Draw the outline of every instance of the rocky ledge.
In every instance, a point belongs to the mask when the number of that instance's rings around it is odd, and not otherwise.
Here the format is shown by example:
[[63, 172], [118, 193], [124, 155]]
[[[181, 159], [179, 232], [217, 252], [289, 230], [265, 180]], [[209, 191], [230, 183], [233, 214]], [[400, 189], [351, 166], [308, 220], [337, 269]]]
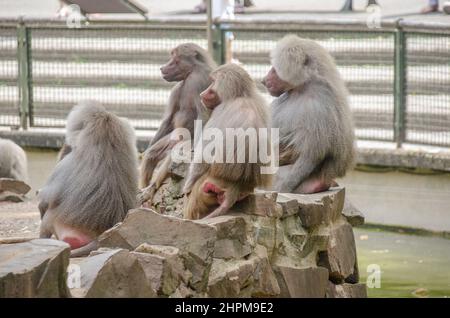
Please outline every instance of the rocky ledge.
[[345, 192], [343, 188], [334, 188], [329, 191], [312, 195], [288, 194], [278, 194], [274, 192], [257, 192], [238, 204], [229, 215], [206, 220], [192, 221], [142, 208], [130, 211], [125, 220], [103, 234], [99, 239], [100, 248], [88, 257], [69, 259], [68, 245], [54, 240], [37, 240], [0, 246], [0, 297], [213, 297], [366, 297], [366, 288], [359, 280], [355, 243], [352, 226], [363, 223], [363, 217], [355, 208], [347, 205], [344, 210]]

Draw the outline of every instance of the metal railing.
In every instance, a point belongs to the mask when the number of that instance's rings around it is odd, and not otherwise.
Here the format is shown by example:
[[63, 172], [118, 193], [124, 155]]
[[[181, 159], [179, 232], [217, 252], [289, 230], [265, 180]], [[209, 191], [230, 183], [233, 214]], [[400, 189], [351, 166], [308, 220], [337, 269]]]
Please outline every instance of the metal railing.
[[[183, 42], [194, 42], [207, 49], [206, 29], [203, 24], [184, 21], [152, 21], [144, 23], [92, 23], [77, 29], [70, 29], [60, 22], [38, 21], [0, 21], [0, 125], [15, 127], [63, 127], [68, 113], [73, 105], [80, 99], [92, 98], [100, 100], [109, 109], [121, 116], [128, 117], [136, 129], [156, 129], [162, 116], [172, 85], [163, 81], [159, 73], [159, 66], [167, 60], [170, 49]], [[400, 147], [404, 142], [450, 147], [450, 26], [434, 24], [420, 25], [397, 21], [383, 24], [381, 29], [369, 29], [365, 24], [345, 21], [287, 21], [275, 23], [264, 21], [233, 21], [216, 22], [213, 32], [213, 55], [220, 64], [232, 58], [240, 61], [258, 83], [270, 67], [269, 53], [278, 39], [289, 33], [316, 40], [333, 55], [350, 92], [350, 102], [356, 125], [356, 133], [359, 139], [394, 141]], [[262, 92], [270, 99], [263, 87], [259, 85]]]

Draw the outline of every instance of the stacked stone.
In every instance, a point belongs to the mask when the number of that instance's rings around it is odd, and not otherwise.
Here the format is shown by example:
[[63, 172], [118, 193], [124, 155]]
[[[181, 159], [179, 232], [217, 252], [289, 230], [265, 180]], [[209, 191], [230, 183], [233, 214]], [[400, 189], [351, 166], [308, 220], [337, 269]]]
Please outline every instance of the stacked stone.
[[[69, 250], [67, 244], [51, 240], [37, 240], [16, 244], [4, 244], [0, 248], [0, 291], [0, 297], [35, 296], [72, 297], [366, 297], [366, 287], [359, 282], [355, 243], [351, 224], [360, 223], [363, 219], [354, 209], [346, 208], [343, 215], [345, 191], [339, 187], [329, 191], [313, 195], [279, 194], [272, 192], [257, 192], [235, 206], [229, 215], [206, 220], [192, 221], [158, 213], [148, 209], [138, 209], [130, 211], [125, 220], [103, 234], [99, 239], [100, 249], [85, 258], [71, 259], [68, 274]], [[66, 287], [66, 279], [69, 283], [70, 293]]]

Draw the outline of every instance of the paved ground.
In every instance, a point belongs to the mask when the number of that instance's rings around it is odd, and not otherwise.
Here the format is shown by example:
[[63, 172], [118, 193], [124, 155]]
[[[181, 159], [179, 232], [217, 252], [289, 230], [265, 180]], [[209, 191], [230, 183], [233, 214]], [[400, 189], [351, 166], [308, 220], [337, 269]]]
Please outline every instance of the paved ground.
[[[345, 0], [323, 0], [319, 1], [313, 0], [282, 0], [278, 1], [264, 0], [254, 0], [256, 6], [248, 10], [244, 16], [255, 16], [269, 18], [280, 18], [280, 12], [284, 17], [295, 18], [310, 17], [318, 16], [330, 18], [341, 18], [366, 19], [367, 14], [363, 11], [365, 7], [366, 0], [355, 0], [354, 5], [357, 13], [339, 13], [338, 11], [343, 4]], [[59, 7], [59, 0], [41, 0], [37, 1], [21, 0], [0, 0], [0, 17], [16, 17], [22, 15], [33, 17], [54, 17]], [[427, 0], [379, 0], [382, 9], [381, 13], [384, 18], [401, 17], [423, 21], [450, 21], [450, 16], [447, 16], [442, 13], [432, 14], [426, 16], [417, 14], [420, 10], [427, 2]], [[149, 16], [174, 15], [192, 15], [194, 6], [201, 2], [199, 0], [187, 0], [183, 1], [169, 0], [162, 1], [154, 0], [137, 0], [149, 10]]]

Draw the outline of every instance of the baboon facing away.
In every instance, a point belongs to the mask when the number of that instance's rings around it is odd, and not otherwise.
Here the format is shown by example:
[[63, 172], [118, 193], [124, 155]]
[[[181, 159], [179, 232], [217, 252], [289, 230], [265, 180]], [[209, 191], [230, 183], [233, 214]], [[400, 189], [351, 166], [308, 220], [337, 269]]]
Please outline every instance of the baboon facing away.
[[124, 219], [128, 211], [136, 206], [137, 181], [138, 182], [136, 141], [133, 129], [126, 120], [106, 111], [102, 105], [92, 101], [85, 101], [74, 107], [68, 117], [67, 125], [72, 134], [68, 134], [68, 143], [73, 149], [58, 162], [52, 174], [38, 196], [40, 201], [39, 208], [42, 219], [40, 233], [40, 237], [49, 238], [54, 234], [57, 239], [67, 242], [72, 247], [72, 256], [78, 256], [89, 250], [94, 248], [98, 235]]
[[288, 35], [280, 41], [271, 53], [271, 59], [272, 67], [263, 82], [272, 96], [278, 97], [272, 102], [272, 123], [274, 128], [279, 128], [280, 166], [286, 165], [280, 168], [276, 178], [275, 190], [282, 192], [311, 193], [324, 191], [334, 184], [334, 178], [341, 177], [352, 167], [355, 155], [354, 142], [354, 132], [352, 116], [348, 103], [348, 92], [333, 59], [327, 51], [314, 41], [300, 38], [294, 35]]
[[27, 162], [27, 158], [25, 153], [23, 149], [11, 140], [4, 139], [0, 138], [0, 178], [9, 178], [26, 182], [28, 181]]
[[[259, 93], [254, 82], [246, 71], [238, 65], [227, 64], [220, 67], [211, 73], [212, 83], [201, 95], [203, 104], [212, 111], [211, 116], [204, 128], [204, 132], [219, 131], [224, 138], [222, 147], [223, 151], [216, 148], [214, 162], [208, 162], [204, 160], [200, 163], [192, 162], [184, 189], [184, 193], [190, 193], [184, 212], [185, 218], [192, 219], [218, 216], [224, 214], [238, 201], [243, 199], [257, 187], [268, 186], [271, 180], [271, 175], [262, 173], [262, 166], [271, 162], [263, 163], [259, 157], [254, 161], [250, 160], [252, 147], [259, 154], [259, 145], [265, 144], [266, 149], [270, 152], [269, 132], [265, 137], [258, 135], [260, 129], [270, 129], [270, 118], [268, 106], [264, 99]], [[228, 135], [229, 128], [243, 131], [256, 131], [257, 140], [245, 139], [244, 145], [233, 141], [238, 135]], [[228, 148], [231, 137], [233, 146]], [[228, 158], [232, 158], [232, 162], [228, 162]], [[240, 156], [245, 161], [239, 161]]]
[[167, 64], [161, 67], [161, 72], [164, 79], [169, 82], [178, 82], [178, 84], [173, 88], [169, 99], [168, 106], [160, 127], [153, 138], [144, 154], [141, 166], [140, 179], [140, 187], [147, 187], [150, 183], [155, 169], [159, 162], [165, 158], [170, 151], [179, 140], [173, 137], [171, 139], [171, 133], [178, 128], [185, 128], [189, 130], [192, 137], [194, 130], [194, 122], [197, 118], [202, 119], [207, 119], [210, 113], [202, 107], [199, 94], [210, 85], [209, 74], [216, 66], [212, 59], [206, 51], [194, 43], [186, 43], [178, 46], [171, 51], [171, 58]]

